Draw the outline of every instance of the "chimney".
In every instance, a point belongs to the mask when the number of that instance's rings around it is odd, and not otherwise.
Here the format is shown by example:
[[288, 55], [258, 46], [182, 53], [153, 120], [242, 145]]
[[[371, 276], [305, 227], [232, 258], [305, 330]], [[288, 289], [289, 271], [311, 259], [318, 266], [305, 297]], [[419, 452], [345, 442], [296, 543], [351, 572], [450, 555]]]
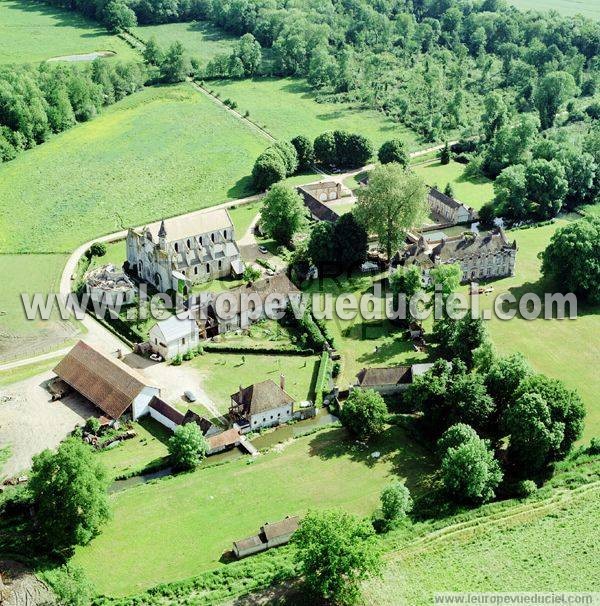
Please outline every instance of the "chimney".
[[242, 385], [239, 385], [238, 398], [240, 404], [244, 403], [243, 402], [243, 389]]
[[283, 390], [285, 390], [285, 376], [286, 375], [282, 374], [280, 376], [280, 388]]

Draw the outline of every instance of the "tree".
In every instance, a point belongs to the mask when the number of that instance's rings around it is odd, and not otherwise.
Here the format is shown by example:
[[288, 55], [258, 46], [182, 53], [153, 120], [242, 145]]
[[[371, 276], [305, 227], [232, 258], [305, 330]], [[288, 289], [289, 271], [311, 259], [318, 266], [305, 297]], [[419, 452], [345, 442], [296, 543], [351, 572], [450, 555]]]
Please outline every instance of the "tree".
[[315, 161], [315, 156], [313, 144], [308, 138], [302, 135], [300, 135], [291, 140], [291, 143], [294, 147], [296, 149], [298, 161], [298, 172], [302, 173], [311, 170]]
[[458, 423], [449, 427], [442, 435], [437, 442], [436, 447], [440, 457], [443, 457], [446, 452], [451, 448], [456, 448], [469, 441], [478, 438], [478, 434], [470, 425], [463, 423]]
[[447, 196], [451, 198], [454, 198], [454, 191], [451, 183], [447, 183], [444, 189], [444, 191], [443, 193]]
[[451, 154], [448, 142], [447, 141], [445, 145], [440, 152], [440, 164], [444, 165], [448, 165], [450, 163], [451, 159]]
[[407, 302], [417, 293], [423, 289], [422, 280], [422, 274], [419, 267], [413, 265], [408, 267], [398, 266], [389, 277], [390, 288], [393, 293], [397, 295], [405, 295]]
[[442, 458], [441, 467], [441, 475], [446, 490], [453, 499], [460, 502], [487, 502], [495, 496], [495, 490], [501, 481], [503, 476], [500, 466], [489, 446], [488, 442], [478, 437], [471, 437], [457, 446], [448, 448]]
[[535, 213], [542, 219], [548, 219], [554, 217], [561, 209], [568, 190], [568, 185], [564, 168], [558, 160], [552, 160], [536, 159], [525, 167], [525, 177], [527, 185], [527, 194]]
[[402, 165], [392, 163], [377, 167], [370, 173], [368, 186], [359, 190], [355, 210], [355, 215], [359, 223], [363, 225], [367, 231], [377, 234], [380, 244], [386, 249], [388, 260], [392, 257], [392, 252], [400, 247], [410, 229], [422, 223], [428, 212], [428, 206], [426, 200], [426, 188], [422, 180], [414, 173], [404, 170]]
[[484, 380], [488, 392], [496, 404], [497, 412], [501, 415], [513, 399], [515, 393], [523, 381], [534, 373], [531, 368], [525, 357], [520, 353], [516, 353], [508, 356], [500, 357], [496, 357], [485, 374]]
[[272, 148], [269, 148], [257, 158], [253, 167], [252, 174], [253, 186], [258, 191], [264, 191], [278, 182], [286, 178], [287, 174], [287, 167], [280, 153]]
[[434, 320], [433, 334], [439, 345], [439, 354], [448, 359], [458, 358], [463, 361], [468, 368], [473, 368], [474, 362], [473, 352], [490, 340], [484, 321], [480, 318], [472, 318], [468, 313], [463, 319], [445, 318]]
[[508, 121], [508, 108], [501, 93], [495, 91], [488, 94], [484, 99], [484, 112], [482, 116], [482, 122], [485, 139], [489, 142], [494, 138], [498, 130], [505, 126]]
[[68, 438], [58, 448], [56, 452], [46, 450], [33, 457], [33, 465], [28, 487], [36, 506], [38, 523], [46, 543], [56, 552], [63, 553], [78, 545], [84, 545], [97, 535], [101, 527], [109, 519], [109, 506], [107, 492], [109, 481], [103, 466], [94, 456], [89, 446], [76, 438]]
[[528, 197], [526, 170], [525, 166], [519, 164], [507, 168], [503, 170], [494, 183], [495, 201], [498, 210], [497, 214], [511, 221], [521, 221], [528, 217], [531, 207]]
[[459, 288], [462, 278], [462, 271], [461, 266], [458, 263], [446, 264], [439, 265], [430, 271], [430, 291], [441, 292], [444, 298], [453, 293]]
[[565, 175], [568, 185], [568, 190], [565, 199], [565, 205], [571, 210], [580, 205], [590, 203], [594, 201], [596, 192], [594, 187], [598, 170], [598, 166], [591, 154], [573, 149], [567, 149], [559, 151], [558, 158], [565, 171]]
[[296, 191], [281, 184], [276, 184], [269, 191], [263, 200], [261, 212], [261, 226], [264, 232], [281, 244], [290, 244], [295, 234], [301, 229], [305, 222], [305, 208], [302, 199]]
[[368, 249], [368, 235], [365, 229], [356, 219], [353, 213], [347, 213], [340, 216], [335, 222], [333, 238], [335, 243], [337, 262], [342, 268], [347, 269], [360, 265], [366, 261]]
[[243, 276], [245, 282], [251, 283], [254, 282], [260, 278], [261, 274], [260, 270], [252, 265], [249, 265], [245, 268]]
[[318, 267], [331, 266], [337, 264], [337, 249], [334, 235], [335, 229], [334, 225], [327, 221], [320, 221], [312, 228], [308, 243], [308, 253], [313, 263]]
[[495, 404], [493, 400], [488, 394], [482, 376], [477, 373], [466, 373], [454, 374], [448, 387], [447, 398], [451, 412], [448, 419], [450, 425], [456, 422], [468, 424], [477, 431], [487, 434], [494, 427], [492, 422], [495, 417]]
[[562, 439], [557, 449], [550, 453], [553, 461], [564, 457], [571, 449], [573, 445], [581, 436], [583, 430], [585, 414], [585, 407], [577, 391], [567, 388], [562, 381], [549, 378], [541, 374], [534, 374], [522, 381], [515, 395], [516, 399], [525, 394], [536, 394], [542, 397], [548, 405], [550, 411], [552, 422], [562, 434]]
[[479, 213], [479, 224], [481, 228], [486, 229], [491, 229], [495, 226], [496, 211], [495, 206], [493, 202], [487, 202], [480, 208]]
[[145, 47], [143, 51], [143, 56], [146, 63], [153, 66], [158, 66], [162, 63], [163, 57], [163, 53], [158, 44], [155, 37], [151, 36], [147, 41]]
[[382, 432], [385, 426], [388, 414], [386, 405], [381, 395], [373, 390], [365, 390], [357, 389], [352, 391], [343, 406], [341, 410], [340, 418], [343, 424], [355, 435], [364, 439], [368, 439]]
[[378, 159], [381, 164], [396, 163], [406, 168], [409, 164], [409, 155], [404, 141], [397, 139], [393, 139], [383, 143], [378, 152]]
[[314, 511], [307, 514], [292, 538], [292, 542], [297, 546], [301, 572], [308, 587], [312, 592], [334, 604], [352, 604], [358, 599], [361, 581], [381, 572], [381, 556], [371, 523], [341, 511]]
[[111, 32], [119, 32], [137, 25], [137, 21], [136, 16], [133, 10], [123, 2], [115, 0], [111, 0], [104, 8], [103, 17], [103, 22]]
[[91, 260], [91, 258], [96, 257], [102, 257], [106, 255], [107, 249], [106, 244], [99, 242], [94, 242], [90, 247], [85, 253], [87, 258]]
[[570, 73], [562, 71], [557, 71], [548, 74], [540, 80], [534, 95], [534, 102], [539, 113], [542, 130], [545, 130], [553, 126], [557, 115], [561, 107], [579, 91], [574, 78]]
[[189, 67], [185, 58], [185, 50], [181, 42], [176, 41], [168, 47], [159, 66], [161, 80], [166, 83], [175, 83], [184, 81], [189, 71]]
[[335, 166], [337, 161], [337, 146], [335, 137], [333, 132], [325, 132], [315, 138], [313, 149], [316, 161], [326, 166]]
[[557, 230], [553, 235], [548, 246], [542, 254], [542, 274], [553, 281], [564, 292], [572, 292], [593, 304], [600, 303], [600, 248], [598, 244], [600, 240], [600, 217], [587, 217], [582, 220], [571, 223]]
[[291, 176], [297, 171], [298, 165], [298, 156], [295, 147], [290, 142], [284, 141], [279, 141], [271, 148], [278, 152], [284, 162], [286, 169], [286, 176]]
[[182, 469], [192, 469], [197, 466], [205, 455], [208, 448], [208, 445], [199, 427], [196, 423], [187, 423], [176, 428], [167, 445], [169, 453], [175, 467]]
[[413, 505], [413, 501], [409, 490], [404, 483], [397, 481], [388, 485], [383, 489], [380, 497], [382, 514], [385, 522], [386, 530], [390, 530], [400, 522], [412, 509]]
[[233, 55], [240, 59], [243, 69], [243, 75], [247, 76], [251, 76], [258, 72], [262, 62], [262, 49], [260, 44], [251, 33], [245, 33], [234, 46]]

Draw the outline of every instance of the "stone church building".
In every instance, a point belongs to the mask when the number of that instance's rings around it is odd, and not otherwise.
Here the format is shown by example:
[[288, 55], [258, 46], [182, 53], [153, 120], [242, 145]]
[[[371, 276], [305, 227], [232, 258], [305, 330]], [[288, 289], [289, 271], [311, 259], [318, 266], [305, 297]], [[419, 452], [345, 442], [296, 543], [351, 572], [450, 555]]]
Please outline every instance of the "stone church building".
[[166, 292], [171, 289], [176, 291], [182, 282], [192, 284], [233, 275], [238, 276], [244, 273], [244, 266], [235, 238], [233, 223], [226, 209], [219, 209], [208, 212], [202, 212], [188, 217], [177, 217], [139, 229], [130, 229], [127, 235], [127, 259], [130, 270], [142, 280], [151, 284], [160, 292]]

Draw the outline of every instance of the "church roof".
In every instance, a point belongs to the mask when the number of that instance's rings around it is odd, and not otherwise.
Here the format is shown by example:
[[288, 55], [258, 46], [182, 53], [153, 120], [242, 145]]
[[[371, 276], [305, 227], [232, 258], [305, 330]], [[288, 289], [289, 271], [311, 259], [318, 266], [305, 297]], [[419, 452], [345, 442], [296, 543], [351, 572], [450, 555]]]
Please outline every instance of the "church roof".
[[159, 237], [161, 232], [166, 232], [166, 237], [168, 242], [183, 240], [189, 237], [197, 236], [209, 233], [223, 229], [230, 229], [234, 227], [227, 209], [221, 208], [208, 211], [204, 210], [189, 214], [171, 218], [166, 220], [148, 225], [147, 229], [153, 237], [155, 241]]

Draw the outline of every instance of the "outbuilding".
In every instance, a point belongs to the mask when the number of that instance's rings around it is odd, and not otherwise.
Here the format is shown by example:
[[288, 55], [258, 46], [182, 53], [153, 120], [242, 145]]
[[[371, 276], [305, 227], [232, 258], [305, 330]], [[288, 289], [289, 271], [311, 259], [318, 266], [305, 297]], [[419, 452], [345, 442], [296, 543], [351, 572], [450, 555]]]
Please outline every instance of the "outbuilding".
[[166, 360], [182, 355], [197, 347], [199, 343], [199, 330], [195, 320], [188, 317], [172, 316], [165, 320], [157, 322], [149, 331], [149, 343], [152, 350]]

